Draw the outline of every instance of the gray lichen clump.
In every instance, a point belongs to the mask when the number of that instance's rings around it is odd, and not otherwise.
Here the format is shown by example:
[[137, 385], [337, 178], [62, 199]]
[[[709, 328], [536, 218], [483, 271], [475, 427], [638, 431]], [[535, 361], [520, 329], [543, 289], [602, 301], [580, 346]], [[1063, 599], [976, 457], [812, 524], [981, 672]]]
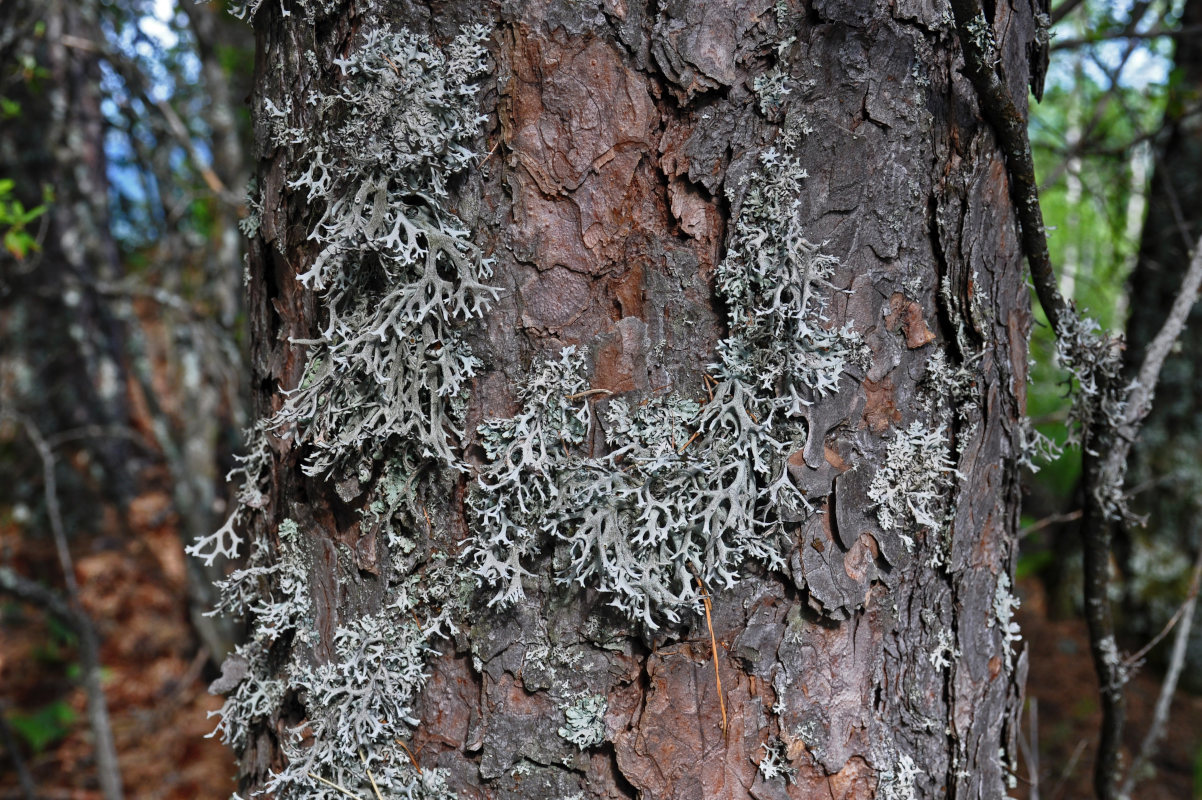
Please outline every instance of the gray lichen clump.
[[[606, 401], [599, 420], [583, 374], [583, 361], [571, 348], [538, 366], [520, 392], [523, 409], [514, 419], [486, 421], [479, 429], [488, 458], [471, 501], [477, 535], [469, 549], [470, 567], [482, 582], [497, 588], [491, 603], [511, 603], [522, 597], [526, 563], [556, 541], [566, 542], [569, 558], [556, 560], [556, 580], [598, 588], [615, 607], [651, 630], [696, 608], [706, 588], [732, 587], [746, 561], [784, 570], [789, 546], [784, 524], [801, 521], [813, 511], [789, 475], [786, 459], [806, 441], [805, 409], [815, 401], [838, 391], [841, 375], [865, 356], [861, 342], [851, 327], [830, 328], [826, 313], [836, 260], [806, 240], [800, 228], [797, 199], [805, 173], [794, 152], [803, 131], [787, 122], [741, 199], [726, 257], [717, 270], [717, 289], [727, 306], [729, 336], [719, 343], [712, 398], [685, 399], [674, 395], [652, 398], [635, 407], [620, 399]], [[594, 455], [597, 429], [603, 430], [607, 453]]]
[[319, 254], [298, 280], [321, 293], [326, 324], [320, 338], [310, 342], [309, 371], [270, 424], [275, 432], [294, 436], [310, 448], [305, 471], [324, 475], [354, 458], [372, 454], [386, 445], [417, 447], [419, 456], [453, 466], [459, 463], [449, 437], [459, 434], [467, 384], [479, 365], [456, 331], [457, 325], [480, 316], [497, 291], [483, 284], [490, 267], [470, 239], [466, 225], [446, 208], [447, 181], [468, 167], [476, 155], [470, 146], [481, 125], [471, 81], [484, 71], [483, 29], [457, 36], [444, 53], [410, 32], [371, 31], [358, 50], [335, 62], [345, 77], [338, 94], [318, 99], [319, 106], [333, 121], [312, 146], [306, 170], [288, 184], [325, 209], [309, 235]]
[[299, 386], [285, 393], [281, 409], [254, 429], [250, 452], [235, 475], [241, 482], [236, 510], [223, 528], [193, 545], [190, 552], [210, 563], [218, 557], [236, 558], [241, 541], [237, 531], [265, 507], [272, 466], [268, 435], [290, 442], [304, 454], [304, 472], [329, 479], [337, 486], [375, 484], [364, 516], [382, 530], [393, 560], [387, 606], [335, 628], [331, 641], [321, 643], [309, 590], [315, 571], [309, 549], [318, 537], [303, 534], [293, 519], [278, 525], [278, 542], [256, 541], [247, 564], [223, 582], [219, 612], [247, 617], [251, 625], [249, 640], [227, 661], [216, 689], [229, 692], [216, 733], [240, 750], [256, 724], [272, 719], [288, 696], [305, 709], [302, 722], [284, 730], [280, 745], [288, 763], [264, 787], [278, 797], [331, 798], [372, 785], [389, 797], [453, 798], [439, 769], [419, 770], [402, 745], [417, 723], [413, 708], [426, 681], [426, 659], [434, 640], [450, 634], [457, 608], [454, 567], [436, 554], [415, 572], [416, 560], [405, 558], [416, 546], [400, 530], [414, 517], [412, 478], [429, 465], [465, 469], [456, 452], [468, 385], [478, 365], [456, 329], [481, 315], [497, 291], [485, 285], [490, 265], [472, 242], [467, 227], [448, 207], [448, 182], [473, 162], [480, 123], [475, 80], [485, 72], [487, 29], [478, 26], [460, 34], [443, 48], [412, 32], [372, 28], [347, 56], [336, 60], [338, 90], [330, 95], [305, 88], [302, 99], [319, 123], [308, 127], [293, 124], [293, 107], [264, 102], [273, 144], [304, 154], [286, 185], [308, 204], [315, 222], [308, 234], [316, 257], [298, 279], [318, 299], [323, 328], [317, 338], [293, 343], [307, 347], [307, 368]]
[[565, 725], [558, 729], [558, 734], [582, 750], [595, 746], [604, 741], [605, 735], [604, 717], [607, 709], [607, 702], [605, 696], [599, 694], [583, 695], [564, 709]]

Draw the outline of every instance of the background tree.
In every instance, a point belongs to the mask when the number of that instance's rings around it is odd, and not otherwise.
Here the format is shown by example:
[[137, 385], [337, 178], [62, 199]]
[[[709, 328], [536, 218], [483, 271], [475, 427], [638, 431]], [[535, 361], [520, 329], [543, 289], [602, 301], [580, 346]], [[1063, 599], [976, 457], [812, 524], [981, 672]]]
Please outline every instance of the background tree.
[[[337, 3], [250, 6], [259, 39], [255, 97], [257, 176], [250, 288], [257, 406], [264, 417], [243, 468], [240, 511], [195, 551], [212, 558], [237, 551], [239, 526], [252, 530], [250, 564], [225, 583], [225, 607], [251, 617], [252, 639], [225, 663], [223, 733], [243, 756], [244, 788], [267, 786], [282, 796], [336, 796], [344, 790], [435, 796], [487, 790], [505, 796], [807, 796], [1003, 795], [1012, 769], [1025, 661], [1014, 656], [1011, 581], [1020, 464], [1030, 439], [1023, 421], [1029, 315], [1005, 165], [958, 64], [950, 19], [924, 5], [762, 3], [503, 7], [490, 17], [468, 3], [371, 11]], [[998, 6], [973, 34], [1003, 65], [1011, 95], [1024, 98], [1038, 9]]]
[[[1158, 403], [1137, 449], [1136, 482], [1151, 484], [1140, 500], [1140, 508], [1149, 515], [1147, 529], [1130, 531], [1126, 565], [1129, 576], [1128, 605], [1134, 619], [1130, 627], [1146, 636], [1154, 634], [1172, 617], [1190, 580], [1191, 554], [1202, 548], [1197, 521], [1197, 498], [1202, 487], [1197, 474], [1197, 454], [1202, 448], [1198, 416], [1199, 380], [1196, 368], [1201, 341], [1196, 310], [1192, 325], [1166, 366]], [[1186, 34], [1176, 39], [1163, 127], [1155, 141], [1155, 164], [1137, 262], [1130, 278], [1131, 313], [1127, 327], [1132, 357], [1141, 354], [1154, 334], [1158, 309], [1164, 308], [1189, 262], [1192, 249], [1202, 231], [1202, 40], [1202, 2], [1187, 1], [1179, 22]], [[1195, 692], [1202, 688], [1202, 634], [1194, 633], [1185, 678]]]
[[[195, 796], [196, 777], [185, 763], [190, 757], [204, 774], [215, 761], [202, 742], [204, 702], [196, 693], [208, 657], [219, 659], [237, 635], [232, 625], [203, 616], [215, 601], [209, 574], [188, 579], [181, 538], [190, 539], [219, 525], [223, 463], [236, 440], [242, 381], [235, 335], [242, 264], [236, 223], [245, 177], [239, 150], [239, 117], [228, 99], [233, 85], [226, 75], [247, 31], [211, 6], [166, 14], [160, 3], [129, 2], [10, 2], [0, 7], [0, 166], [5, 210], [41, 208], [30, 220], [0, 222], [7, 246], [0, 262], [0, 468], [0, 621], [5, 654], [0, 670], [0, 738], [5, 754], [4, 778], [19, 772], [27, 795], [70, 786], [82, 791], [99, 784], [110, 799], [123, 790], [116, 765], [137, 786], [152, 766], [161, 792]], [[72, 722], [85, 705], [76, 698], [74, 671], [88, 687], [91, 728]], [[113, 726], [100, 714], [102, 688], [107, 691]], [[146, 726], [172, 731], [148, 744]], [[215, 29], [229, 27], [218, 45]]]

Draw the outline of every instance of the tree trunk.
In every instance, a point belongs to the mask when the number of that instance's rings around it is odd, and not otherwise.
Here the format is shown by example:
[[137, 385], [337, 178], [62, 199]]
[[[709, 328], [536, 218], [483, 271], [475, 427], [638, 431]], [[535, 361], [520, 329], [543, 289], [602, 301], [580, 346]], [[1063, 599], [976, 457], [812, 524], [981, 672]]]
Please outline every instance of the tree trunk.
[[[384, 797], [1001, 797], [1013, 768], [1025, 661], [1015, 655], [1011, 588], [1030, 316], [1004, 162], [961, 74], [951, 20], [927, 4], [726, 2], [511, 4], [486, 17], [475, 3], [397, 4], [379, 13], [331, 3], [257, 9], [256, 155], [260, 159], [250, 283], [255, 379], [264, 418], [244, 470], [237, 518], [195, 549], [212, 557], [235, 550], [234, 529], [252, 530], [250, 565], [225, 584], [225, 608], [251, 615], [253, 636], [228, 662], [216, 688], [230, 692], [220, 729], [243, 756], [243, 789], [267, 786], [282, 797], [370, 796], [373, 780]], [[992, 27], [1015, 96], [1024, 96], [1034, 10], [998, 5]]]
[[[43, 189], [54, 192], [45, 216], [27, 227], [43, 238], [42, 249], [19, 261], [7, 253], [0, 254], [0, 336], [4, 338], [5, 381], [0, 387], [0, 402], [29, 410], [42, 429], [55, 433], [75, 428], [129, 425], [130, 412], [127, 394], [127, 328], [98, 289], [97, 283], [117, 281], [125, 272], [111, 230], [108, 200], [109, 194], [99, 55], [80, 46], [98, 29], [94, 9], [88, 5], [57, 1], [43, 4], [11, 3], [0, 9], [0, 22], [6, 35], [0, 40], [0, 93], [19, 108], [0, 134], [1, 177], [14, 181], [13, 195], [28, 209], [44, 203]], [[103, 493], [123, 506], [135, 493], [140, 456], [126, 437], [98, 437], [87, 450], [100, 466]]]
[[[1136, 445], [1130, 484], [1138, 486], [1157, 480], [1134, 499], [1137, 509], [1149, 517], [1146, 529], [1128, 531], [1124, 560], [1131, 572], [1129, 608], [1133, 612], [1129, 627], [1149, 636], [1159, 630], [1181, 604], [1190, 577], [1191, 552], [1202, 546], [1198, 499], [1202, 491], [1197, 455], [1202, 446], [1199, 407], [1202, 388], [1202, 313], [1196, 308], [1177, 348], [1164, 365], [1155, 403]], [[1156, 158], [1138, 259], [1129, 284], [1131, 313], [1127, 327], [1129, 364], [1133, 374], [1161, 325], [1189, 264], [1192, 247], [1202, 233], [1202, 119], [1198, 118], [1202, 95], [1202, 36], [1196, 34], [1177, 37], [1174, 58], [1175, 80], [1170, 82], [1163, 134], [1154, 150]], [[1185, 683], [1197, 692], [1202, 689], [1202, 630], [1195, 630], [1191, 640], [1189, 660], [1195, 668], [1185, 670]], [[1202, 23], [1202, 1], [1187, 0], [1180, 23], [1185, 30], [1197, 30]]]

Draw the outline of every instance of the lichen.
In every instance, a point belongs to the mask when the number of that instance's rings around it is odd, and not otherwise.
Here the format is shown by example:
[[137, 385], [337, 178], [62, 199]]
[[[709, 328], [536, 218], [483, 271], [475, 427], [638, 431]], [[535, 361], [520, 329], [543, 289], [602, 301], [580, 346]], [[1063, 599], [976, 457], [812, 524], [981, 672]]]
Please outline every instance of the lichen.
[[[796, 150], [804, 131], [797, 117], [787, 117], [773, 146], [765, 149], [745, 192], [733, 187], [731, 201], [739, 206], [725, 257], [716, 271], [716, 287], [727, 308], [728, 336], [718, 344], [709, 398], [653, 397], [636, 406], [621, 398], [598, 401], [587, 385], [581, 356], [571, 348], [536, 365], [518, 393], [523, 409], [510, 420], [487, 420], [478, 430], [487, 455], [470, 502], [476, 534], [466, 551], [469, 568], [483, 584], [497, 588], [489, 604], [513, 603], [522, 597], [526, 565], [553, 542], [566, 542], [568, 556], [555, 562], [555, 577], [560, 583], [593, 586], [629, 617], [651, 629], [680, 620], [682, 612], [699, 609], [705, 589], [733, 587], [746, 561], [784, 570], [790, 542], [783, 527], [814, 512], [789, 475], [786, 459], [807, 441], [806, 410], [812, 403], [838, 393], [844, 372], [867, 357], [861, 339], [851, 326], [831, 327], [827, 312], [837, 260], [804, 238], [797, 200], [806, 174]], [[784, 73], [760, 83], [763, 103], [788, 94]]]
[[[336, 91], [323, 95], [307, 83], [296, 103], [263, 101], [266, 134], [278, 148], [295, 148], [297, 166], [285, 185], [309, 210], [312, 263], [296, 278], [316, 299], [322, 328], [316, 338], [292, 342], [306, 349], [303, 375], [276, 412], [251, 430], [249, 451], [231, 477], [241, 485], [228, 523], [188, 548], [207, 563], [238, 557], [244, 528], [267, 509], [275, 449], [281, 441], [303, 454], [303, 471], [329, 480], [346, 503], [364, 495], [363, 521], [377, 531], [392, 559], [386, 607], [338, 625], [327, 642], [319, 634], [310, 589], [314, 576], [310, 549], [323, 538], [286, 518], [272, 535], [255, 540], [246, 564], [221, 582], [218, 612], [244, 617], [249, 624], [249, 639], [228, 659], [216, 688], [228, 693], [215, 734], [241, 751], [256, 726], [273, 723], [289, 696], [305, 711], [298, 725], [285, 729], [279, 745], [287, 762], [262, 789], [280, 798], [333, 798], [374, 786], [386, 796], [446, 800], [454, 797], [439, 769], [419, 769], [402, 745], [418, 722], [413, 709], [426, 680], [426, 660], [436, 641], [454, 632], [453, 618], [462, 612], [455, 564], [419, 545], [415, 484], [440, 469], [465, 470], [457, 453], [466, 387], [479, 364], [462, 341], [458, 328], [481, 315], [498, 291], [485, 285], [490, 266], [449, 204], [449, 182], [473, 161], [480, 120], [474, 79], [484, 73], [484, 27], [470, 28], [442, 48], [415, 33], [365, 24], [366, 35], [334, 64], [340, 74]], [[321, 124], [299, 125], [298, 104], [304, 104]], [[322, 13], [319, 4], [301, 4], [307, 15]]]
[[940, 423], [931, 429], [925, 421], [915, 420], [907, 428], [896, 431], [886, 450], [886, 461], [874, 476], [867, 495], [877, 506], [876, 516], [883, 530], [899, 530], [908, 549], [913, 550], [914, 540], [908, 531], [921, 528], [938, 530], [942, 527], [947, 490], [956, 473], [955, 464], [950, 455], [950, 446], [946, 424]]
[[778, 737], [769, 744], [762, 744], [761, 748], [764, 752], [757, 766], [758, 771], [765, 781], [769, 781], [779, 778], [791, 782], [796, 775], [797, 771], [790, 763], [788, 759], [786, 743]]
[[901, 754], [890, 768], [882, 772], [879, 779], [879, 796], [884, 800], [913, 800], [919, 796], [916, 782], [922, 773], [909, 754]]
[[1013, 667], [1013, 651], [1012, 644], [1021, 640], [1020, 627], [1018, 623], [1014, 618], [1014, 613], [1020, 605], [1020, 601], [1011, 590], [1011, 580], [1008, 573], [1003, 571], [999, 574], [994, 594], [993, 605], [993, 615], [987, 622], [987, 626], [991, 628], [996, 626], [1000, 629], [1003, 639], [1003, 650], [1006, 656], [1006, 669], [1009, 673]]
[[582, 751], [601, 744], [605, 738], [604, 718], [608, 705], [604, 695], [596, 694], [587, 694], [579, 697], [564, 709], [565, 725], [558, 729], [559, 736], [578, 747]]
[[312, 263], [296, 280], [319, 293], [325, 324], [319, 338], [295, 343], [308, 345], [309, 371], [268, 424], [272, 431], [307, 446], [306, 473], [324, 476], [378, 450], [411, 449], [418, 458], [461, 469], [454, 443], [462, 434], [462, 405], [459, 401], [479, 365], [456, 329], [481, 315], [499, 291], [482, 283], [491, 273], [490, 262], [471, 241], [467, 227], [446, 207], [447, 182], [470, 165], [475, 154], [470, 146], [479, 127], [474, 79], [484, 72], [483, 27], [458, 35], [444, 52], [414, 33], [374, 28], [358, 48], [335, 62], [344, 77], [336, 94], [317, 99], [329, 118], [339, 120], [322, 130], [289, 186], [322, 214], [308, 235], [317, 250]]
[[[331, 484], [344, 503], [362, 499], [362, 524], [378, 532], [390, 558], [388, 604], [373, 614], [345, 621], [321, 642], [309, 589], [316, 536], [288, 520], [255, 544], [247, 564], [222, 584], [221, 611], [246, 616], [252, 633], [218, 683], [229, 693], [217, 732], [240, 749], [256, 726], [273, 724], [286, 697], [304, 709], [299, 723], [283, 731], [284, 766], [264, 788], [276, 796], [331, 798], [376, 784], [385, 796], [452, 797], [439, 770], [418, 770], [399, 742], [409, 738], [431, 648], [465, 611], [454, 564], [425, 547], [415, 487], [454, 473], [471, 473], [470, 520], [476, 533], [463, 558], [475, 580], [495, 588], [492, 604], [517, 601], [535, 558], [557, 549], [551, 568], [558, 583], [592, 586], [627, 616], [652, 628], [698, 609], [705, 592], [734, 585], [747, 561], [783, 571], [791, 541], [786, 529], [814, 512], [790, 477], [786, 460], [806, 442], [809, 405], [839, 393], [846, 370], [865, 361], [867, 351], [851, 326], [832, 326], [827, 314], [838, 260], [804, 237], [797, 198], [806, 175], [797, 151], [806, 126], [799, 112], [788, 115], [744, 185], [727, 187], [736, 215], [715, 284], [728, 312], [727, 335], [717, 349], [707, 396], [607, 397], [589, 388], [583, 354], [570, 347], [536, 362], [519, 389], [520, 411], [509, 419], [488, 419], [477, 428], [485, 462], [471, 465], [461, 452], [467, 388], [479, 366], [460, 330], [481, 317], [499, 291], [487, 285], [491, 265], [447, 202], [452, 180], [472, 163], [479, 122], [474, 81], [483, 71], [485, 29], [470, 28], [441, 49], [412, 32], [365, 25], [363, 37], [335, 62], [338, 88], [327, 95], [306, 84], [295, 99], [265, 103], [261, 120], [270, 143], [295, 154], [285, 185], [293, 201], [307, 207], [309, 254], [296, 279], [316, 302], [321, 328], [315, 337], [291, 342], [305, 349], [303, 375], [252, 433], [250, 454], [238, 470], [239, 501], [227, 525], [190, 548], [207, 561], [238, 556], [241, 529], [267, 508], [275, 450], [299, 452], [304, 473]], [[560, 735], [583, 750], [604, 741], [605, 696], [584, 694], [567, 707]], [[793, 90], [785, 72], [761, 84], [761, 106], [777, 114]], [[323, 3], [301, 3], [306, 16], [321, 15]]]

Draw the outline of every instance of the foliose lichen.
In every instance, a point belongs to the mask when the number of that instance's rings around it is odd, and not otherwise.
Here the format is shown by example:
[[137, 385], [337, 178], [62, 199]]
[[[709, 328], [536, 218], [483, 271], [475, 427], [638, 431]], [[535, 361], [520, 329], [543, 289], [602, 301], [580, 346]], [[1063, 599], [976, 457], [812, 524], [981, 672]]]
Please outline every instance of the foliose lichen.
[[[459, 333], [499, 294], [487, 284], [491, 266], [447, 202], [451, 180], [472, 163], [479, 122], [474, 81], [484, 70], [484, 28], [466, 30], [443, 48], [410, 31], [364, 26], [365, 34], [336, 65], [341, 78], [330, 95], [306, 87], [298, 99], [265, 104], [266, 133], [276, 146], [299, 154], [285, 186], [309, 207], [313, 260], [296, 278], [317, 299], [322, 327], [316, 338], [292, 341], [306, 349], [306, 368], [298, 385], [284, 392], [279, 411], [257, 425], [239, 474], [238, 504], [227, 525], [189, 549], [206, 561], [239, 555], [239, 529], [267, 506], [275, 440], [303, 453], [304, 472], [331, 483], [347, 503], [365, 493], [364, 522], [382, 530], [392, 564], [388, 605], [371, 615], [337, 625], [330, 642], [319, 641], [311, 597], [313, 537], [286, 520], [271, 541], [256, 541], [249, 562], [223, 583], [221, 610], [247, 617], [252, 635], [229, 662], [219, 686], [229, 692], [217, 732], [235, 747], [293, 696], [305, 713], [280, 744], [288, 763], [265, 787], [277, 797], [331, 798], [373, 785], [388, 796], [452, 798], [438, 769], [418, 770], [400, 743], [410, 736], [429, 652], [462, 611], [453, 563], [418, 552], [414, 486], [431, 473], [475, 472], [469, 507], [476, 535], [465, 550], [465, 563], [478, 582], [497, 588], [492, 603], [515, 602], [534, 559], [558, 543], [566, 555], [552, 566], [557, 581], [595, 587], [629, 617], [653, 628], [698, 608], [705, 591], [734, 585], [748, 560], [782, 570], [790, 543], [784, 527], [815, 513], [787, 472], [787, 458], [806, 442], [808, 406], [839, 391], [842, 376], [867, 353], [853, 328], [830, 326], [828, 310], [837, 260], [803, 235], [797, 199], [805, 173], [796, 150], [806, 128], [800, 117], [786, 117], [773, 146], [765, 149], [746, 186], [728, 188], [738, 212], [715, 284], [728, 310], [728, 336], [718, 345], [708, 397], [608, 398], [589, 388], [582, 355], [571, 348], [537, 363], [518, 391], [522, 409], [511, 419], [487, 419], [478, 429], [486, 463], [476, 469], [460, 453], [467, 387], [480, 365]], [[562, 735], [583, 749], [604, 740], [604, 697], [592, 694], [566, 709]], [[784, 74], [762, 85], [762, 106], [782, 104], [790, 89]]]
[[216, 688], [228, 692], [215, 733], [240, 750], [255, 726], [271, 719], [288, 696], [304, 707], [303, 721], [287, 730], [280, 746], [288, 763], [262, 789], [280, 798], [333, 798], [373, 786], [386, 796], [445, 800], [454, 797], [439, 769], [419, 769], [402, 744], [417, 723], [413, 708], [426, 681], [426, 660], [436, 640], [451, 633], [458, 605], [456, 568], [438, 553], [416, 560], [414, 483], [430, 467], [465, 470], [455, 450], [462, 425], [464, 390], [478, 365], [457, 329], [480, 315], [498, 291], [485, 285], [490, 265], [472, 242], [467, 227], [449, 208], [449, 182], [473, 161], [480, 120], [474, 80], [485, 72], [485, 27], [468, 28], [443, 48], [410, 31], [365, 26], [366, 34], [335, 66], [341, 75], [333, 94], [305, 88], [301, 98], [321, 124], [297, 125], [292, 101], [264, 104], [267, 132], [277, 147], [298, 149], [298, 166], [286, 186], [310, 207], [313, 264], [296, 278], [315, 294], [323, 327], [316, 339], [292, 342], [306, 348], [306, 369], [297, 387], [284, 392], [280, 410], [251, 431], [249, 453], [231, 477], [240, 483], [234, 511], [221, 529], [193, 544], [188, 551], [208, 563], [239, 555], [242, 528], [267, 506], [275, 440], [289, 442], [304, 455], [304, 472], [330, 480], [347, 502], [367, 491], [364, 521], [380, 531], [393, 560], [385, 608], [336, 626], [329, 642], [321, 642], [309, 589], [314, 579], [311, 550], [322, 537], [302, 534], [295, 520], [281, 522], [274, 537], [256, 540], [246, 564], [222, 582], [218, 612], [245, 617], [250, 624], [250, 637], [227, 661]]
[[410, 31], [370, 30], [360, 47], [335, 62], [344, 77], [336, 94], [315, 100], [330, 120], [289, 186], [323, 211], [308, 236], [318, 250], [311, 267], [296, 278], [319, 293], [325, 326], [319, 338], [307, 341], [309, 370], [268, 425], [275, 432], [307, 446], [306, 473], [322, 476], [376, 451], [412, 448], [419, 459], [462, 469], [453, 444], [461, 433], [464, 393], [480, 363], [462, 341], [458, 326], [481, 315], [499, 291], [482, 283], [491, 273], [490, 263], [472, 242], [466, 225], [447, 209], [447, 181], [470, 165], [476, 153], [470, 148], [482, 121], [476, 109], [474, 79], [484, 72], [483, 27], [457, 35], [444, 52]]
[[564, 709], [565, 725], [557, 729], [560, 736], [583, 751], [602, 743], [605, 737], [604, 717], [608, 707], [606, 696], [599, 694], [587, 694], [579, 697]]
[[[745, 192], [731, 186], [731, 201], [739, 206], [726, 255], [716, 271], [716, 287], [727, 308], [728, 336], [719, 343], [709, 398], [651, 397], [637, 407], [620, 398], [597, 402], [585, 379], [582, 358], [571, 348], [537, 365], [518, 393], [524, 407], [514, 418], [489, 420], [478, 428], [487, 458], [470, 502], [476, 536], [467, 550], [469, 567], [482, 583], [497, 588], [490, 603], [511, 603], [521, 598], [527, 563], [555, 542], [566, 542], [569, 557], [555, 568], [557, 581], [595, 587], [630, 618], [652, 629], [698, 607], [706, 590], [733, 586], [745, 561], [784, 570], [789, 544], [783, 527], [815, 512], [787, 473], [787, 458], [807, 441], [806, 409], [817, 400], [837, 393], [844, 372], [866, 358], [861, 339], [851, 326], [832, 327], [826, 314], [837, 260], [804, 238], [797, 200], [806, 174], [796, 152], [804, 130], [796, 118], [786, 118], [774, 145], [765, 150]], [[774, 103], [789, 92], [783, 74], [759, 83], [762, 103]], [[606, 453], [595, 455], [598, 432], [602, 432]]]

